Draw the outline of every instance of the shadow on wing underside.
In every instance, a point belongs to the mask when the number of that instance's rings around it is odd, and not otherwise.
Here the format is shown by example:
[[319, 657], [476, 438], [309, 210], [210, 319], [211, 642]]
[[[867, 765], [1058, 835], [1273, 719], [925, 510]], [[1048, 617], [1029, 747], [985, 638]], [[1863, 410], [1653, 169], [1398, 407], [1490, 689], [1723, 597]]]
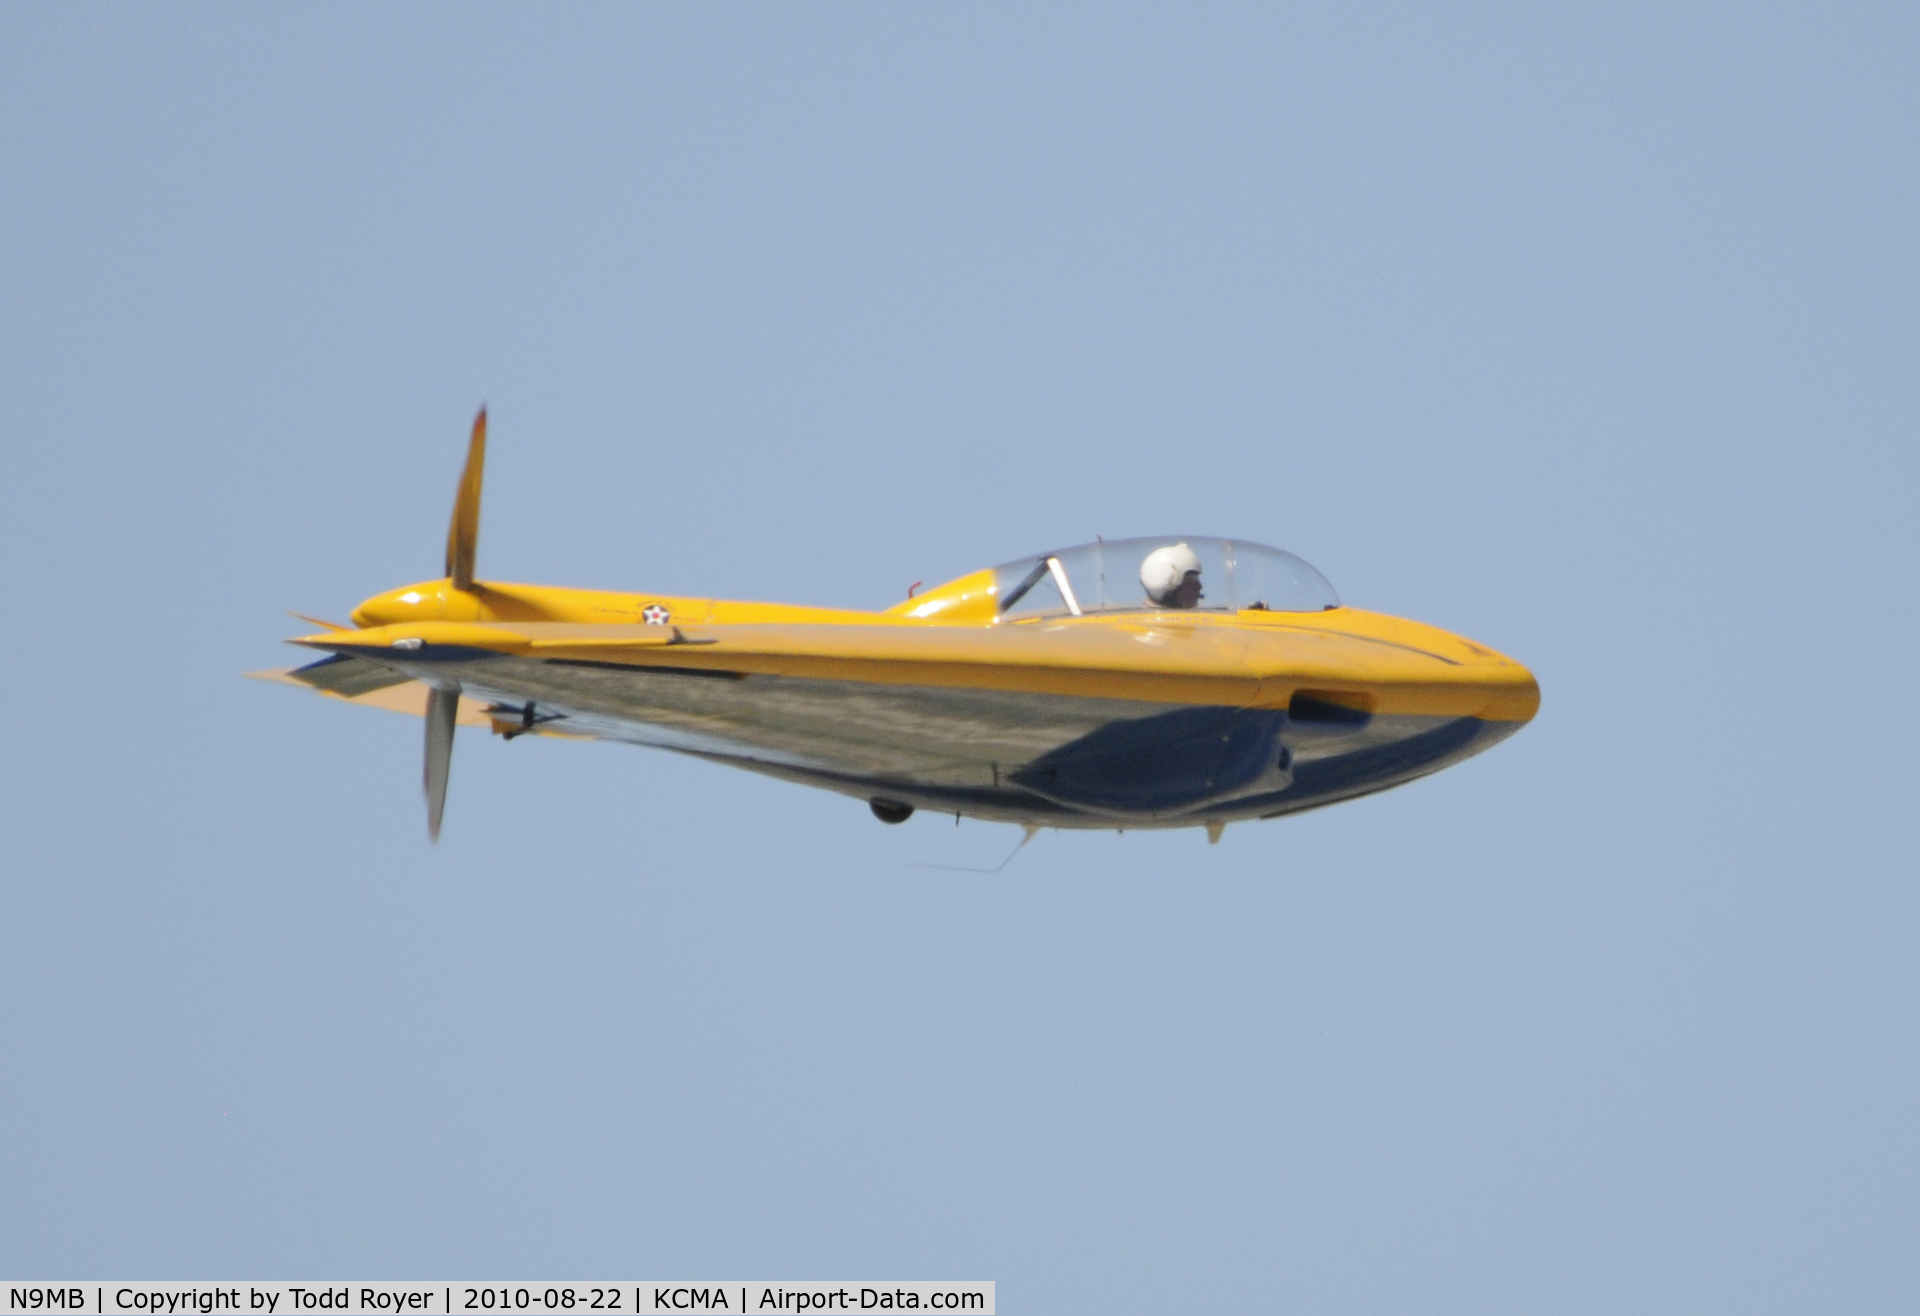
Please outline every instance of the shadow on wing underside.
[[692, 752], [713, 761], [863, 799], [884, 795], [935, 813], [954, 813], [986, 821], [1067, 829], [1140, 830], [1275, 817], [1310, 810], [1386, 789], [1439, 770], [1496, 744], [1514, 729], [1510, 724], [1453, 719], [1397, 742], [1328, 755], [1312, 766], [1296, 766], [1293, 784], [1284, 791], [1235, 797], [1217, 805], [1202, 805], [1188, 812], [1127, 816], [1105, 809], [1080, 808], [1036, 794], [1009, 780], [998, 788], [952, 785], [828, 771], [737, 754]]

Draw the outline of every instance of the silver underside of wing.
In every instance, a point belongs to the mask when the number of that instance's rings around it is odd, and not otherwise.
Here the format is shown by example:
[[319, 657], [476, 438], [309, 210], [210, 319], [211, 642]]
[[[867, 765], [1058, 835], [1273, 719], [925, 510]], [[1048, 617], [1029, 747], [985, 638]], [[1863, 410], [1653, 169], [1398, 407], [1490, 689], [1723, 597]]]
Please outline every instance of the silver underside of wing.
[[[1009, 780], [1025, 766], [1114, 724], [1175, 712], [1181, 705], [1099, 697], [861, 682], [490, 655], [427, 663], [395, 662], [411, 675], [457, 680], [466, 694], [510, 709], [532, 704], [554, 731], [674, 750], [863, 798], [879, 795], [928, 808], [994, 820], [1068, 827], [1181, 826], [1290, 812], [1377, 790], [1437, 769], [1503, 738], [1506, 728], [1465, 719], [1405, 716], [1376, 717], [1356, 725], [1287, 724], [1283, 737], [1303, 786], [1250, 794], [1177, 817], [1117, 821], [1042, 798]], [[1424, 754], [1394, 754], [1461, 722], [1474, 726]]]

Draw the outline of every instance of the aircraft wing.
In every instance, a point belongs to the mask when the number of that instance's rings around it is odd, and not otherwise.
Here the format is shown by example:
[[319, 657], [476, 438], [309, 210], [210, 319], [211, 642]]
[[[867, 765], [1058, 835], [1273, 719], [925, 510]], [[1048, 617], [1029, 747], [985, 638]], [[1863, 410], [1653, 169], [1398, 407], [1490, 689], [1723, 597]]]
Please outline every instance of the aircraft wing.
[[[462, 689], [462, 718], [509, 734], [552, 718], [551, 734], [598, 737], [679, 750], [854, 794], [884, 793], [925, 803], [964, 799], [979, 816], [991, 816], [997, 800], [1031, 818], [1036, 794], [1053, 790], [1035, 771], [1078, 770], [1078, 756], [1140, 760], [1143, 776], [1165, 773], [1164, 754], [1146, 757], [1148, 743], [1191, 743], [1197, 756], [1218, 756], [1205, 745], [1270, 744], [1298, 690], [1338, 693], [1358, 680], [1377, 691], [1383, 678], [1402, 692], [1366, 713], [1299, 732], [1298, 764], [1458, 721], [1464, 734], [1492, 712], [1484, 671], [1469, 680], [1456, 660], [1396, 644], [1306, 630], [1250, 639], [1243, 628], [1147, 622], [1055, 623], [987, 628], [821, 623], [704, 624], [683, 627], [580, 623], [419, 623], [313, 635], [298, 642], [338, 655], [288, 676], [351, 702], [406, 701], [407, 712], [425, 709], [425, 680]], [[1215, 768], [1195, 771], [1195, 793], [1216, 789]], [[1248, 760], [1248, 787], [1272, 773]], [[1432, 767], [1467, 747], [1437, 746]], [[413, 683], [387, 684], [391, 671]], [[1432, 770], [1425, 759], [1407, 771]]]
[[[324, 659], [303, 668], [271, 669], [244, 673], [250, 678], [314, 690], [343, 702], [422, 717], [426, 714], [430, 690], [423, 682], [362, 658]], [[486, 702], [462, 696], [456, 721], [462, 725], [486, 728], [492, 723]]]

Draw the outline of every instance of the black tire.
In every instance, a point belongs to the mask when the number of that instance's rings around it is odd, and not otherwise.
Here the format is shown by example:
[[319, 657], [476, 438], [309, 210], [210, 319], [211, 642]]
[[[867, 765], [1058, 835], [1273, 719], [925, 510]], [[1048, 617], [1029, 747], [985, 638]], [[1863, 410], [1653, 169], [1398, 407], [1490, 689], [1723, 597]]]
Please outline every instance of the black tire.
[[914, 812], [914, 806], [902, 802], [875, 797], [869, 800], [870, 808], [875, 817], [882, 822], [891, 825], [895, 825], [905, 822]]

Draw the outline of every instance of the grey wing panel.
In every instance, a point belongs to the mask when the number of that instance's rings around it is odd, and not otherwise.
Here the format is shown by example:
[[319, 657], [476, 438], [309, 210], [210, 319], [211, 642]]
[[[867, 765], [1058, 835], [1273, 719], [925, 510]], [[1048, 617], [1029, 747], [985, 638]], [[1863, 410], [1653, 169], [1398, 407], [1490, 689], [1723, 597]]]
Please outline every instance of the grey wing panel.
[[529, 700], [568, 717], [558, 728], [732, 758], [745, 756], [802, 769], [931, 784], [995, 787], [1001, 774], [1111, 723], [1165, 711], [1174, 706], [1113, 699], [897, 685], [490, 655], [459, 663], [455, 674], [469, 692], [513, 705]]
[[[515, 656], [469, 649], [442, 657], [398, 659], [414, 678], [458, 679], [466, 696], [540, 716], [562, 715], [551, 730], [677, 750], [855, 796], [890, 795], [915, 804], [977, 817], [1052, 826], [1174, 826], [1292, 812], [1398, 784], [1472, 754], [1509, 730], [1470, 719], [1389, 716], [1286, 719], [1270, 727], [1292, 752], [1292, 785], [1273, 792], [1236, 788], [1214, 801], [1196, 787], [1191, 798], [1093, 801], [1052, 789], [1033, 775], [1088, 767], [1062, 751], [1076, 746], [1083, 757], [1115, 738], [1102, 730], [1124, 723], [1122, 740], [1165, 719], [1185, 728], [1193, 713], [1232, 720], [1247, 711], [1019, 691], [970, 690]], [[1113, 767], [1127, 790], [1179, 788], [1182, 767], [1212, 772], [1208, 763], [1167, 762], [1154, 744], [1133, 746], [1125, 754], [1090, 765], [1095, 777]]]
[[355, 656], [336, 654], [286, 673], [289, 677], [328, 693], [339, 695], [349, 699], [408, 682], [412, 677], [388, 665]]

